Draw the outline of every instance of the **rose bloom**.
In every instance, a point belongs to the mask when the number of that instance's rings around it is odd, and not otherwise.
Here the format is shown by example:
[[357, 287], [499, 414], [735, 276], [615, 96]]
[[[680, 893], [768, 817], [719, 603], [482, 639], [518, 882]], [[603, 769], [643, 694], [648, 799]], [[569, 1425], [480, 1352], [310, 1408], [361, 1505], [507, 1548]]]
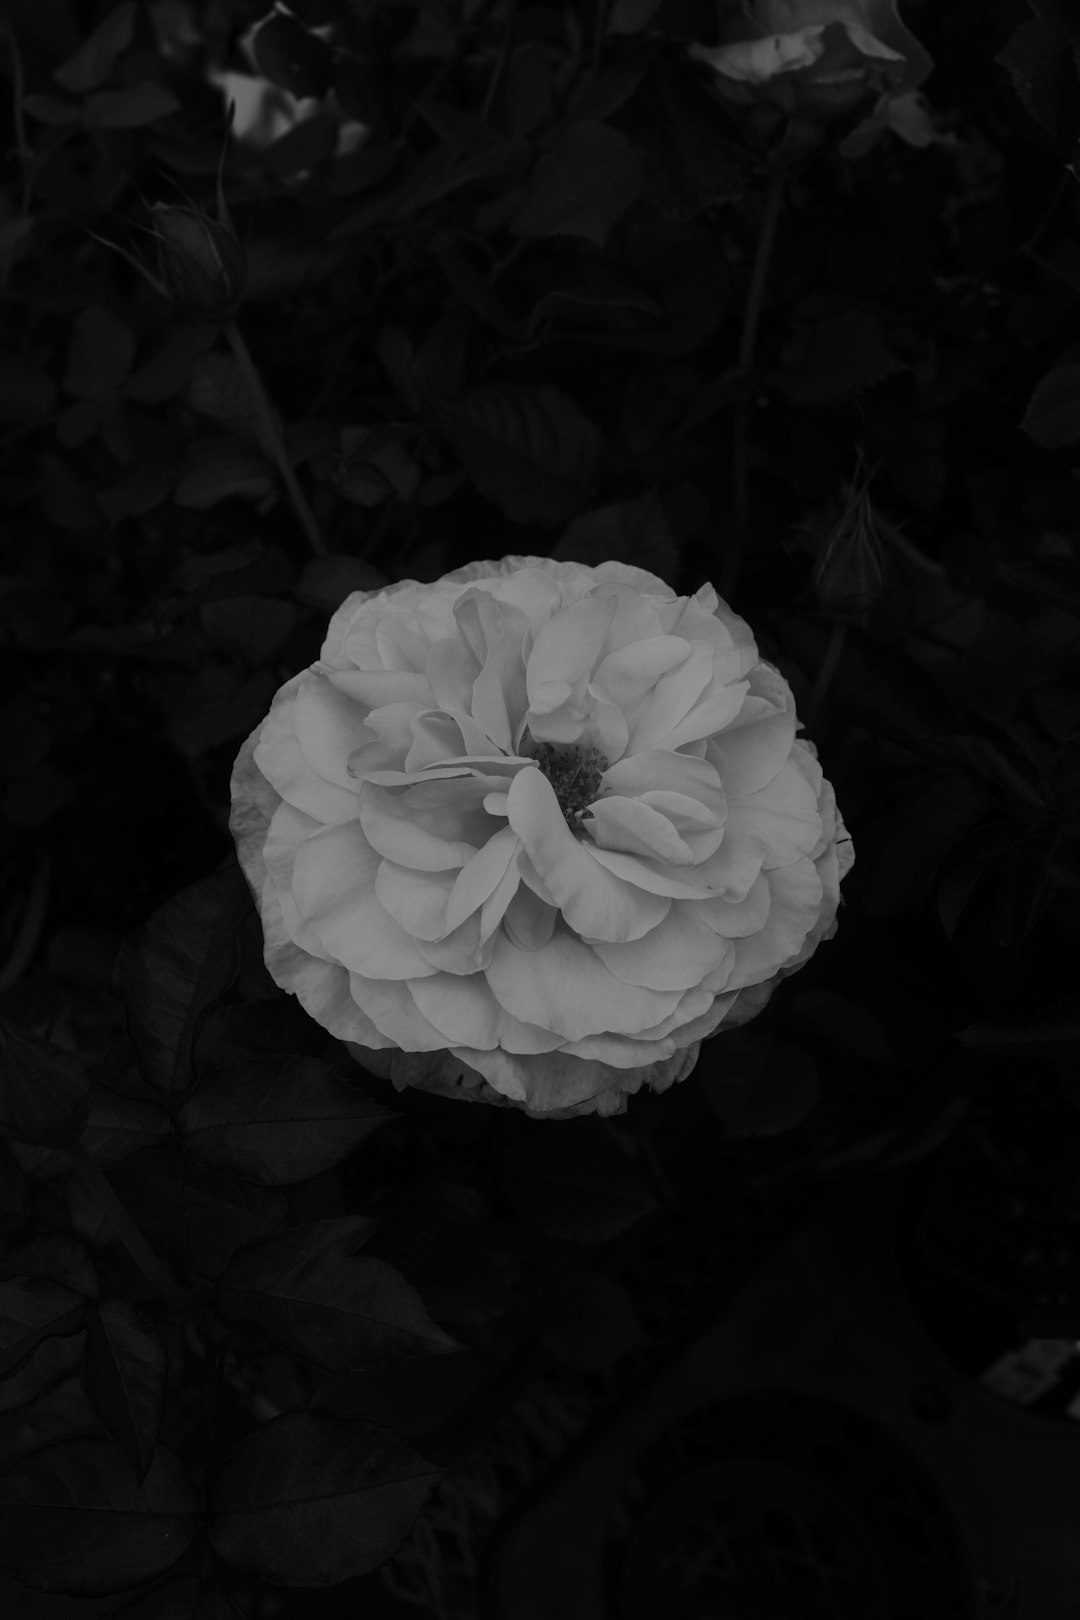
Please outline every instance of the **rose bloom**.
[[813, 123], [823, 123], [875, 96], [874, 112], [840, 144], [845, 156], [860, 157], [886, 127], [918, 147], [940, 139], [917, 90], [933, 69], [933, 59], [899, 19], [895, 0], [748, 0], [741, 16], [725, 20], [723, 44], [716, 48], [691, 47], [691, 55], [714, 69], [716, 89], [729, 101], [746, 104], [763, 101]]
[[464, 566], [430, 585], [411, 581], [350, 595], [333, 616], [317, 663], [287, 681], [233, 768], [231, 829], [262, 918], [269, 973], [370, 1069], [395, 1082], [516, 1106], [537, 1117], [619, 1113], [642, 1084], [661, 1091], [691, 1072], [704, 1038], [754, 1016], [780, 978], [802, 964], [834, 929], [842, 879], [854, 854], [812, 744], [799, 738], [791, 690], [777, 671], [760, 658], [750, 628], [706, 585], [688, 598], [636, 567], [515, 557]]

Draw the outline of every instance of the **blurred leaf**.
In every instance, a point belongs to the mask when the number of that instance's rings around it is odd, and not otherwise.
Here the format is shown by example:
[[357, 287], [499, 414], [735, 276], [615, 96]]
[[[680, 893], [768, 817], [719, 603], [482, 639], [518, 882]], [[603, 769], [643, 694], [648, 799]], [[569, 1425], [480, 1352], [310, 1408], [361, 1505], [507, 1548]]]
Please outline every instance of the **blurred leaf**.
[[50, 1041], [0, 1018], [0, 1127], [8, 1136], [25, 1143], [60, 1146], [78, 1136], [86, 1117], [91, 1080], [79, 1060]]
[[199, 612], [200, 626], [210, 642], [242, 657], [249, 666], [258, 668], [270, 662], [286, 642], [296, 625], [298, 614], [294, 604], [263, 596], [239, 595], [205, 603]]
[[323, 96], [329, 88], [333, 75], [333, 57], [327, 45], [287, 14], [275, 13], [261, 23], [253, 37], [251, 46], [258, 70], [266, 78], [300, 98]]
[[82, 1329], [87, 1300], [83, 1293], [41, 1277], [25, 1276], [0, 1279], [0, 1379], [16, 1372], [28, 1361], [42, 1341], [55, 1336], [68, 1337]]
[[402, 219], [434, 204], [471, 184], [486, 182], [507, 182], [526, 167], [531, 149], [523, 142], [504, 142], [499, 147], [463, 157], [451, 148], [436, 145], [417, 160], [397, 194], [394, 211], [397, 218]]
[[1058, 365], [1043, 377], [1032, 394], [1021, 425], [1023, 430], [1044, 449], [1062, 448], [1080, 439], [1080, 363]]
[[560, 1279], [545, 1302], [544, 1337], [548, 1348], [559, 1360], [587, 1371], [596, 1371], [614, 1364], [638, 1348], [643, 1340], [641, 1323], [629, 1294], [617, 1280], [600, 1272], [579, 1270], [570, 1272]]
[[235, 1620], [236, 1612], [221, 1591], [197, 1577], [184, 1576], [155, 1587], [107, 1611], [108, 1620], [155, 1620]]
[[112, 1439], [75, 1438], [37, 1450], [0, 1478], [0, 1568], [32, 1587], [84, 1597], [97, 1597], [123, 1591], [164, 1572], [174, 1564], [193, 1538], [198, 1522], [198, 1498], [176, 1455], [159, 1447], [147, 1476], [140, 1485]]
[[169, 1361], [165, 1342], [156, 1324], [126, 1299], [114, 1297], [91, 1306], [86, 1315], [88, 1338], [83, 1380], [88, 1400], [126, 1459], [140, 1484], [144, 1481], [152, 1461], [164, 1411], [168, 1383]]
[[610, 559], [648, 570], [668, 582], [678, 578], [679, 556], [662, 504], [653, 491], [639, 499], [600, 508], [576, 518], [549, 553], [554, 559], [578, 561], [594, 567]]
[[472, 153], [486, 152], [502, 148], [505, 144], [505, 136], [475, 115], [436, 101], [423, 99], [416, 103], [416, 110], [437, 136], [449, 146]]
[[209, 1535], [214, 1551], [229, 1564], [287, 1586], [322, 1587], [336, 1585], [373, 1569], [396, 1553], [431, 1491], [446, 1474], [393, 1434], [362, 1419], [352, 1420], [310, 1412], [291, 1412], [264, 1424], [237, 1447], [214, 1480]]
[[186, 1150], [202, 1162], [232, 1169], [249, 1179], [265, 1185], [287, 1184], [310, 1178], [338, 1164], [392, 1115], [340, 1080], [313, 1057], [268, 1055], [223, 1064], [209, 1077], [182, 1109], [176, 1122]]
[[150, 463], [137, 466], [114, 484], [97, 490], [97, 501], [110, 526], [114, 527], [125, 518], [142, 516], [159, 507], [172, 493], [176, 480], [176, 467], [168, 463]]
[[594, 1120], [572, 1121], [559, 1133], [516, 1130], [508, 1142], [498, 1171], [504, 1194], [520, 1218], [545, 1233], [564, 1241], [593, 1243], [609, 1241], [655, 1210], [656, 1205], [631, 1157]]
[[479, 389], [438, 410], [450, 440], [480, 492], [496, 503], [511, 521], [556, 526], [574, 517], [584, 504], [593, 482], [601, 442], [599, 431], [568, 396], [550, 385], [530, 386], [506, 383]]
[[279, 1231], [289, 1214], [284, 1196], [221, 1170], [211, 1170], [191, 1159], [174, 1146], [133, 1155], [110, 1172], [110, 1180], [149, 1241], [173, 1255], [181, 1266], [201, 1278], [217, 1278], [240, 1247]]
[[174, 747], [189, 760], [197, 759], [210, 749], [249, 732], [264, 718], [270, 707], [277, 684], [276, 678], [267, 670], [257, 671], [248, 677], [237, 665], [210, 665], [195, 674], [182, 688], [172, 706], [169, 721], [169, 738]]
[[294, 596], [300, 602], [332, 615], [351, 593], [362, 591], [368, 593], [385, 589], [387, 582], [384, 576], [370, 564], [358, 558], [340, 555], [328, 555], [309, 559], [294, 589]]
[[928, 896], [936, 872], [964, 836], [984, 814], [988, 804], [984, 793], [968, 776], [951, 769], [912, 786], [874, 827], [873, 834], [859, 849], [866, 910], [870, 916], [888, 916], [920, 907]]
[[300, 121], [254, 155], [260, 169], [270, 174], [285, 179], [298, 176], [304, 171], [316, 168], [335, 153], [340, 125], [338, 119], [330, 113], [321, 111]]
[[[10, 1463], [56, 1436], [52, 1433], [39, 1437], [31, 1418], [34, 1403], [63, 1383], [77, 1384], [79, 1367], [85, 1350], [85, 1330], [79, 1328], [66, 1337], [44, 1337], [18, 1371], [8, 1374], [0, 1379], [0, 1454]], [[20, 1442], [25, 1441], [18, 1452], [13, 1453], [11, 1435], [5, 1435], [4, 1417], [10, 1413], [17, 1419]]]
[[111, 393], [120, 387], [128, 373], [135, 351], [135, 341], [129, 327], [110, 311], [99, 305], [91, 305], [77, 314], [74, 319], [63, 384], [67, 392], [80, 398], [93, 399]]
[[511, 51], [501, 88], [501, 101], [509, 134], [516, 139], [527, 138], [550, 117], [553, 105], [553, 81], [552, 58], [547, 47], [538, 40], [526, 40]]
[[276, 488], [276, 471], [261, 452], [236, 435], [224, 434], [202, 439], [189, 446], [182, 474], [174, 492], [176, 505], [193, 510], [206, 510], [231, 497], [260, 501]]
[[64, 88], [76, 93], [84, 93], [94, 89], [107, 78], [117, 59], [129, 46], [133, 36], [137, 6], [125, 0], [111, 11], [74, 54], [53, 71], [52, 78]]
[[720, 1036], [706, 1047], [698, 1067], [708, 1105], [731, 1137], [770, 1137], [791, 1129], [805, 1121], [812, 1114], [820, 1098], [816, 1064], [810, 1056], [790, 1044], [766, 1037], [734, 1034]]
[[[187, 403], [195, 410], [219, 423], [224, 429], [258, 442], [262, 441], [264, 431], [246, 380], [235, 357], [227, 353], [211, 352], [197, 355], [192, 360], [186, 395]], [[278, 426], [280, 432], [281, 420], [278, 414]]]
[[802, 326], [784, 350], [781, 366], [766, 373], [766, 383], [788, 400], [801, 404], [824, 403], [849, 397], [908, 367], [886, 347], [877, 315], [858, 310], [848, 310]]
[[886, 1068], [895, 1066], [898, 1060], [895, 1047], [883, 1023], [864, 1006], [848, 997], [831, 990], [800, 991], [787, 1003], [786, 1024], [791, 1030], [819, 1035], [836, 1047], [850, 1051], [870, 1064]]
[[640, 32], [647, 27], [660, 6], [662, 0], [614, 0], [607, 26], [608, 33], [617, 35], [634, 34]]
[[210, 349], [216, 340], [216, 331], [210, 323], [184, 325], [170, 335], [149, 361], [128, 377], [124, 393], [128, 398], [147, 403], [159, 403], [178, 396], [186, 386], [195, 358]]
[[22, 105], [23, 111], [36, 120], [48, 126], [59, 127], [72, 123], [79, 117], [80, 107], [76, 104], [45, 93], [28, 93], [23, 96]]
[[122, 943], [114, 969], [114, 986], [126, 1010], [128, 1031], [137, 1052], [143, 1077], [151, 1084], [167, 1092], [185, 1091], [191, 1080], [192, 1045], [203, 1014], [233, 983], [238, 961], [237, 935], [251, 905], [247, 887], [233, 864], [181, 892], [152, 914], [146, 924]]
[[993, 1054], [1014, 1053], [1031, 1056], [1045, 1049], [1072, 1047], [1080, 1042], [1080, 993], [1069, 992], [1054, 1003], [1033, 1013], [1009, 1019], [979, 1021], [959, 1031], [956, 1037], [966, 1045]]
[[180, 599], [160, 610], [157, 617], [164, 625], [208, 602], [252, 595], [269, 596], [292, 589], [294, 576], [293, 566], [282, 549], [253, 539], [236, 544], [217, 552], [192, 557], [175, 569], [169, 582], [172, 589], [183, 593]]
[[254, 1244], [236, 1254], [218, 1284], [214, 1304], [226, 1322], [256, 1321], [289, 1353], [326, 1370], [340, 1373], [382, 1365], [412, 1356], [455, 1351], [461, 1347], [431, 1320], [421, 1299], [406, 1278], [383, 1261], [350, 1253], [370, 1235], [374, 1222], [360, 1215], [309, 1222]]
[[[213, 1067], [269, 1054], [279, 1057], [291, 1053], [311, 1057], [319, 1056], [330, 1038], [325, 1030], [306, 1014], [295, 997], [279, 997], [272, 1001], [252, 1004], [220, 1004], [210, 1009], [201, 1025], [196, 1045], [196, 1056], [200, 1067]], [[252, 917], [257, 929], [257, 946], [260, 965], [262, 958], [262, 929], [258, 917]]]
[[166, 116], [181, 109], [182, 104], [168, 88], [152, 79], [114, 91], [101, 91], [88, 98], [82, 116], [84, 127], [89, 131], [141, 128], [154, 123]]
[[1021, 23], [994, 59], [1008, 72], [1016, 93], [1029, 112], [1060, 146], [1066, 146], [1080, 135], [1080, 114], [1078, 110], [1078, 73], [1075, 50], [1078, 30], [1075, 23], [1047, 6], [1039, 6], [1040, 15]]
[[57, 388], [52, 376], [40, 365], [21, 356], [7, 352], [0, 354], [0, 420], [15, 422], [31, 422], [48, 415], [55, 403]]
[[513, 233], [527, 238], [560, 235], [584, 237], [602, 249], [614, 223], [638, 197], [643, 182], [636, 152], [625, 136], [601, 123], [578, 122], [565, 127], [536, 164], [527, 197], [510, 224]]

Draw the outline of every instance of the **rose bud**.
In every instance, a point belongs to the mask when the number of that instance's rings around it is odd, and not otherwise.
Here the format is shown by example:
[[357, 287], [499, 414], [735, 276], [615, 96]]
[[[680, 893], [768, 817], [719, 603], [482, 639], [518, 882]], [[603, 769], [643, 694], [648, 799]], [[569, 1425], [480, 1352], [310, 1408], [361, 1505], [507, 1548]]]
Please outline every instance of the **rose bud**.
[[234, 315], [243, 297], [248, 270], [243, 250], [233, 231], [196, 208], [158, 204], [151, 207], [158, 248], [158, 275], [169, 297], [190, 313], [207, 319], [228, 320]]
[[714, 70], [714, 90], [730, 103], [749, 107], [765, 103], [800, 121], [823, 125], [874, 97], [874, 110], [840, 143], [841, 154], [860, 157], [887, 126], [916, 146], [940, 139], [916, 90], [933, 69], [932, 57], [900, 21], [894, 0], [752, 0], [741, 15], [725, 17], [722, 43], [714, 49], [691, 46], [691, 55]]
[[230, 826], [261, 920], [269, 975], [365, 1066], [393, 1083], [520, 1110], [537, 1120], [624, 1112], [631, 1093], [666, 1090], [691, 1074], [705, 1039], [723, 1034], [759, 1014], [780, 980], [799, 968], [835, 932], [841, 882], [855, 857], [830, 785], [799, 723], [788, 681], [760, 655], [751, 628], [706, 584], [687, 597], [638, 567], [516, 556], [464, 566], [429, 584], [411, 580], [349, 595], [331, 618], [318, 660], [285, 683], [234, 763]]

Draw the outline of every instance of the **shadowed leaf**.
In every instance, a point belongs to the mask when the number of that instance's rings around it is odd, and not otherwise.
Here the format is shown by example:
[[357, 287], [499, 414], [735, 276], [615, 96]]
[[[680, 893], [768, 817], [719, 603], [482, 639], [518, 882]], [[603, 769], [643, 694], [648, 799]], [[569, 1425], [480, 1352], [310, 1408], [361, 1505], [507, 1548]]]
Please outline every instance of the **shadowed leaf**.
[[190, 1543], [197, 1525], [198, 1498], [174, 1453], [160, 1447], [145, 1480], [140, 1484], [112, 1440], [77, 1438], [50, 1445], [30, 1455], [0, 1478], [0, 1566], [17, 1579], [44, 1590], [86, 1597], [107, 1596], [153, 1578], [172, 1566]]
[[230, 1564], [289, 1586], [330, 1587], [374, 1569], [396, 1552], [444, 1472], [390, 1432], [368, 1422], [301, 1412], [286, 1414], [261, 1426], [236, 1449], [214, 1481], [209, 1536], [215, 1551]]
[[87, 1398], [141, 1482], [150, 1467], [164, 1409], [169, 1366], [166, 1344], [157, 1326], [128, 1300], [114, 1297], [91, 1307], [86, 1316], [88, 1343], [83, 1378]]

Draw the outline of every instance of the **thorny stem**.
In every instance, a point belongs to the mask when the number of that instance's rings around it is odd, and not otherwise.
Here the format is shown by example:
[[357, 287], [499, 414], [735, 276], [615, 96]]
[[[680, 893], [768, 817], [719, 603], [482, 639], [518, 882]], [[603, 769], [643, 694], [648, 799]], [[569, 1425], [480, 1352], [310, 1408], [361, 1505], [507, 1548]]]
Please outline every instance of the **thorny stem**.
[[[778, 163], [773, 170], [765, 203], [744, 314], [737, 363], [740, 370], [749, 374], [753, 364], [757, 334], [783, 197], [786, 174], [785, 166]], [[733, 499], [735, 524], [722, 581], [722, 595], [730, 597], [736, 585], [746, 538], [749, 510], [749, 494], [746, 441], [751, 413], [750, 400], [743, 398], [736, 404], [733, 447]]]
[[81, 1177], [111, 1224], [114, 1234], [122, 1243], [145, 1277], [174, 1309], [186, 1312], [190, 1296], [174, 1279], [139, 1230], [102, 1170], [80, 1143], [74, 1143], [66, 1149]]
[[246, 343], [234, 320], [225, 324], [226, 335], [245, 380], [262, 429], [264, 442], [274, 459], [301, 524], [315, 553], [321, 555], [326, 553], [327, 547], [318, 522], [302, 490], [280, 433], [263, 384]]

